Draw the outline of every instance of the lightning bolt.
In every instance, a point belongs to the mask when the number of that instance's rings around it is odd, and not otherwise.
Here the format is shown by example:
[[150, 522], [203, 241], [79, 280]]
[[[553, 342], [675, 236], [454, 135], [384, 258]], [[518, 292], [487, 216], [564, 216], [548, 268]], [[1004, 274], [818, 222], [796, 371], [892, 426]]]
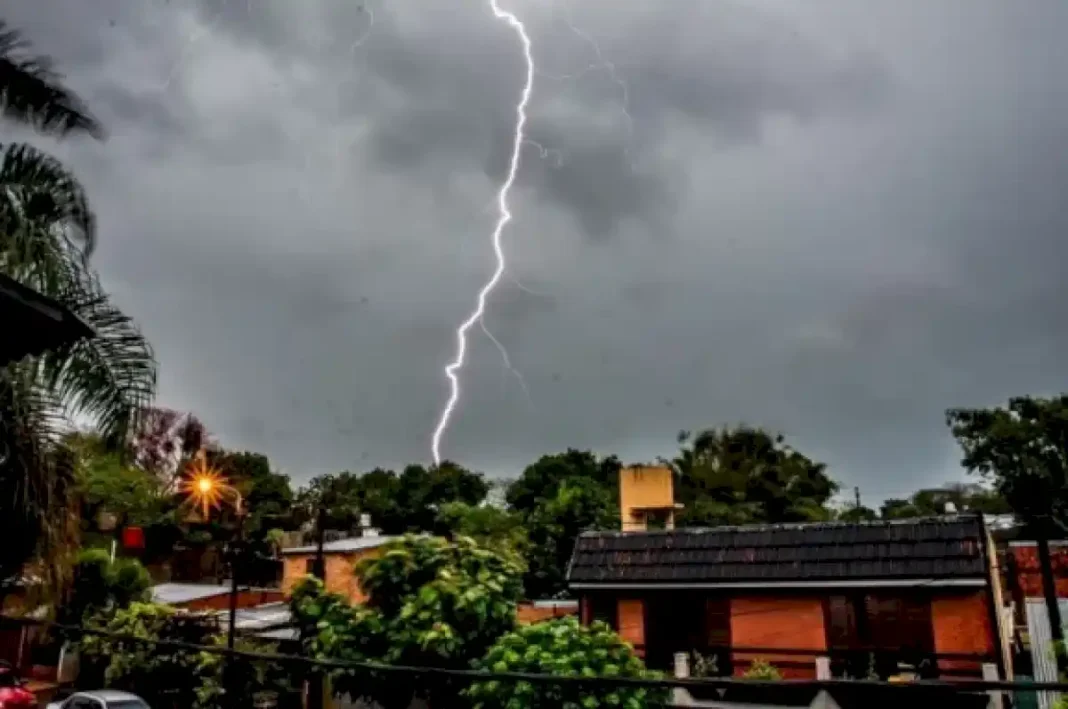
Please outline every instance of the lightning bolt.
[[500, 186], [497, 196], [498, 218], [492, 234], [492, 243], [496, 261], [495, 271], [479, 291], [475, 308], [456, 330], [456, 340], [457, 346], [455, 359], [445, 367], [444, 372], [450, 383], [450, 395], [441, 413], [431, 441], [431, 450], [435, 464], [441, 464], [441, 439], [447, 429], [460, 397], [460, 384], [458, 372], [466, 362], [467, 333], [476, 322], [481, 322], [485, 312], [487, 299], [500, 281], [506, 269], [506, 259], [502, 244], [503, 230], [512, 219], [508, 198], [517, 176], [522, 148], [525, 141], [526, 113], [533, 90], [535, 67], [532, 51], [532, 43], [524, 24], [514, 13], [501, 9], [497, 0], [489, 0], [489, 5], [496, 19], [506, 24], [515, 32], [521, 43], [526, 66], [525, 79], [520, 99], [515, 108], [516, 119], [511, 157], [506, 178]]
[[525, 378], [521, 372], [513, 366], [509, 353], [502, 343], [495, 337], [485, 324], [484, 318], [480, 318], [479, 323], [482, 330], [486, 336], [497, 348], [503, 360], [505, 368], [516, 378], [528, 404], [533, 407], [533, 400], [526, 382]]

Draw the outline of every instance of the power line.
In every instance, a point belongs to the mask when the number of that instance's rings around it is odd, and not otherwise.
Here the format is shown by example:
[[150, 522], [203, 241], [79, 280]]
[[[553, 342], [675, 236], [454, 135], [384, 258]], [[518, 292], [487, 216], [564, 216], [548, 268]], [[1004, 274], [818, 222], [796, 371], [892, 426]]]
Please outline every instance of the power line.
[[1021, 683], [1006, 681], [954, 680], [921, 680], [909, 682], [890, 682], [875, 680], [836, 679], [816, 680], [799, 679], [759, 680], [728, 678], [638, 678], [610, 676], [591, 677], [522, 672], [492, 672], [480, 670], [384, 664], [376, 662], [308, 658], [298, 655], [241, 650], [166, 639], [156, 639], [34, 619], [0, 616], [0, 623], [52, 628], [69, 632], [106, 638], [114, 640], [199, 653], [206, 653], [258, 662], [273, 662], [281, 664], [297, 664], [333, 670], [363, 671], [370, 673], [465, 678], [473, 681], [501, 681], [588, 687], [626, 687], [652, 689], [669, 689], [678, 688], [704, 690], [737, 687], [836, 689], [850, 688], [897, 691], [919, 690], [955, 692], [1023, 691], [1068, 692], [1068, 682], [1045, 682]]

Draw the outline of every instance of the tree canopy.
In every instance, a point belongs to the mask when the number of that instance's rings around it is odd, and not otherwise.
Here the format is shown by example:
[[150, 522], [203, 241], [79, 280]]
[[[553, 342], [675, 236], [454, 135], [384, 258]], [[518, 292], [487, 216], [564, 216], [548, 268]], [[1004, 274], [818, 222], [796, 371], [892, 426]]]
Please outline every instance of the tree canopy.
[[705, 526], [767, 522], [796, 522], [829, 519], [832, 514], [827, 505], [838, 490], [838, 484], [827, 475], [825, 465], [814, 461], [786, 445], [784, 438], [753, 427], [741, 426], [734, 428], [710, 429], [694, 435], [684, 432], [678, 437], [683, 446], [673, 463], [678, 479], [678, 499], [684, 506], [678, 520], [679, 525]]
[[1052, 398], [1014, 397], [1003, 407], [968, 409], [952, 409], [947, 412], [947, 422], [964, 453], [962, 463], [965, 468], [988, 479], [1015, 513], [1028, 524], [1049, 534], [1061, 535], [1068, 532], [1068, 394]]
[[372, 524], [387, 534], [403, 534], [409, 532], [429, 532], [435, 529], [441, 507], [447, 503], [480, 504], [485, 498], [490, 487], [482, 475], [447, 461], [438, 466], [409, 465], [400, 474], [384, 469], [375, 469], [362, 475], [347, 472], [316, 477], [297, 494], [300, 520], [307, 522], [314, 520], [320, 504], [325, 508], [326, 528], [349, 532], [357, 530], [361, 514], [369, 514]]
[[[409, 536], [388, 546], [380, 556], [364, 560], [354, 570], [368, 599], [359, 607], [350, 607], [344, 599], [325, 592], [320, 582], [310, 578], [294, 592], [291, 604], [305, 647], [321, 657], [382, 661], [391, 664], [437, 667], [469, 668], [474, 660], [483, 656], [499, 637], [515, 627], [516, 604], [522, 595], [520, 568], [507, 557], [478, 546], [473, 540]], [[458, 689], [428, 681], [422, 688], [397, 687], [395, 681], [379, 683], [366, 674], [345, 671], [335, 676], [335, 688], [356, 697], [370, 697], [387, 706], [406, 706], [414, 694], [428, 699], [454, 697]]]

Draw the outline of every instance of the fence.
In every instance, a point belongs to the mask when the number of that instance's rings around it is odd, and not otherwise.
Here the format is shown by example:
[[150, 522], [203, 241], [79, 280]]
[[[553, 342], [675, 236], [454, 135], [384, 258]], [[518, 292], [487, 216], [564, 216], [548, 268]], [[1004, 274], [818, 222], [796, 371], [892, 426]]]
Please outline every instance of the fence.
[[922, 707], [992, 709], [1034, 705], [1035, 693], [1068, 691], [1068, 684], [1038, 683], [1031, 685], [982, 680], [893, 682], [825, 678], [830, 664], [821, 660], [822, 676], [814, 680], [755, 680], [690, 677], [684, 654], [677, 658], [676, 677], [657, 679], [536, 674], [513, 672], [488, 672], [459, 668], [398, 666], [369, 662], [313, 659], [293, 654], [260, 650], [229, 650], [222, 646], [167, 639], [149, 640], [138, 636], [3, 617], [0, 625], [43, 626], [91, 645], [91, 638], [107, 640], [112, 651], [109, 662], [120, 654], [132, 657], [120, 663], [122, 672], [103, 673], [83, 663], [78, 679], [66, 691], [96, 689], [103, 683], [141, 695], [155, 709], [229, 708], [236, 709], [297, 709], [309, 704], [309, 688], [327, 680], [326, 705], [333, 709], [443, 707], [461, 707], [474, 705], [478, 689], [508, 687], [505, 700], [491, 692], [484, 707], [553, 707], [715, 707], [719, 708], [808, 707], [815, 709], [918, 709]]

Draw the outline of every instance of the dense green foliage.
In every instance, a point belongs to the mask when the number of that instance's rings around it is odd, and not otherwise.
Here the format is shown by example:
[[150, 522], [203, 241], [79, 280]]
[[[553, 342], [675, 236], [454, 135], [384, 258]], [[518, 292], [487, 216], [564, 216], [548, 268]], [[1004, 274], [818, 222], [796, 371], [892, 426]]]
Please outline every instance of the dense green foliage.
[[[632, 648], [605, 624], [598, 621], [584, 627], [574, 618], [563, 618], [522, 627], [501, 637], [475, 665], [477, 669], [494, 672], [514, 672], [577, 677], [610, 677], [643, 678], [656, 676], [647, 670]], [[475, 682], [465, 694], [476, 709], [510, 709], [517, 706], [526, 709], [597, 709], [601, 707], [620, 707], [624, 709], [640, 709], [661, 704], [663, 692], [637, 687], [495, 681]]]
[[69, 594], [60, 608], [60, 621], [66, 623], [81, 624], [95, 617], [100, 617], [128, 607], [135, 602], [145, 602], [149, 600], [152, 581], [146, 569], [136, 560], [119, 557], [112, 561], [108, 552], [101, 549], [88, 549], [80, 554], [74, 568], [73, 579]]
[[[380, 556], [364, 560], [355, 571], [368, 598], [362, 606], [350, 607], [345, 600], [324, 591], [320, 583], [311, 578], [295, 591], [291, 603], [305, 647], [316, 656], [431, 667], [468, 668], [503, 635], [515, 628], [516, 605], [522, 594], [520, 569], [514, 562], [465, 538], [449, 539], [409, 536], [388, 546]], [[366, 672], [340, 672], [333, 677], [336, 691], [372, 698], [386, 706], [406, 706], [413, 696], [449, 701], [459, 689], [429, 679], [418, 687], [398, 687], [396, 682], [380, 682]]]
[[679, 525], [700, 526], [772, 522], [817, 521], [833, 517], [828, 505], [839, 487], [827, 474], [825, 465], [815, 462], [786, 445], [782, 436], [774, 436], [762, 430], [744, 426], [732, 429], [707, 430], [695, 435], [680, 433], [679, 440], [684, 446], [673, 462], [679, 478], [678, 498], [685, 506], [678, 519]]
[[373, 524], [387, 534], [402, 534], [408, 532], [428, 532], [435, 528], [438, 507], [453, 501], [475, 506], [485, 499], [489, 487], [482, 475], [446, 461], [439, 466], [425, 467], [418, 465], [407, 466], [399, 475], [392, 471], [376, 469], [362, 475], [346, 472], [314, 478], [297, 496], [298, 519], [305, 522], [315, 521], [320, 506], [325, 510], [325, 528], [351, 532], [357, 531], [361, 512], [370, 515]]
[[[27, 143], [0, 144], [0, 273], [63, 304], [94, 331], [96, 336], [0, 367], [0, 486], [6, 492], [0, 499], [0, 535], [7, 541], [0, 551], [0, 584], [11, 583], [30, 559], [40, 558], [39, 572], [47, 585], [59, 589], [66, 580], [66, 561], [78, 540], [78, 527], [75, 458], [59, 437], [74, 416], [92, 422], [110, 446], [118, 446], [136, 425], [142, 410], [155, 392], [156, 372], [152, 351], [131, 320], [115, 307], [91, 266], [90, 257], [96, 242], [96, 223], [86, 193], [76, 177], [59, 161]], [[101, 126], [88, 112], [80, 99], [63, 85], [46, 57], [36, 56], [21, 35], [0, 22], [0, 117], [52, 136], [102, 135]]]
[[1068, 394], [1054, 398], [1020, 397], [1011, 399], [1005, 407], [981, 409], [955, 409], [947, 412], [947, 422], [964, 453], [962, 463], [965, 468], [988, 479], [1014, 512], [1035, 529], [1043, 530], [1048, 536], [1068, 533]]
[[[202, 655], [146, 642], [115, 639], [101, 635], [87, 634], [81, 641], [82, 672], [78, 680], [87, 687], [101, 681], [103, 686], [121, 688], [142, 696], [152, 706], [194, 706], [197, 700], [197, 690], [201, 687]], [[101, 616], [93, 625], [110, 634], [135, 637], [147, 641], [165, 639], [198, 644], [209, 644], [212, 640], [211, 628], [193, 617], [183, 616], [170, 607], [156, 604], [135, 602], [129, 606]]]

